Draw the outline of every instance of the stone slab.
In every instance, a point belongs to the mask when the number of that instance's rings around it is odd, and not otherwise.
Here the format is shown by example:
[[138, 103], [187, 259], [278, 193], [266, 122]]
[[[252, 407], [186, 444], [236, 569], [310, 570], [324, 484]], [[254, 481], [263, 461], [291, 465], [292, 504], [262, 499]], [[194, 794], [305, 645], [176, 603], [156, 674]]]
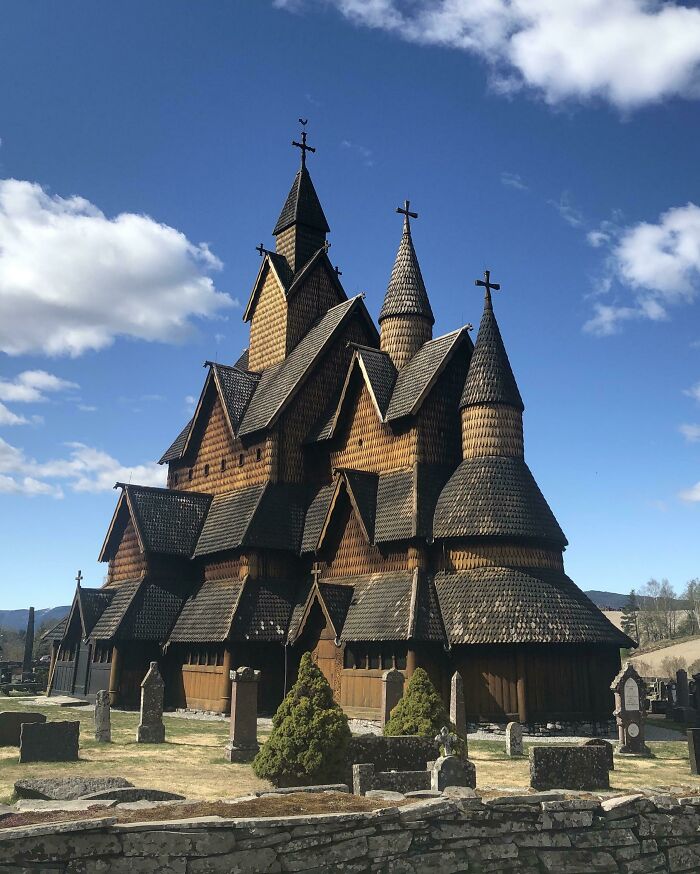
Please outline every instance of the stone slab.
[[602, 738], [591, 738], [580, 744], [585, 747], [590, 746], [596, 746], [605, 749], [608, 759], [608, 764], [609, 770], [614, 770], [614, 748], [611, 742]]
[[56, 721], [43, 723], [23, 723], [21, 728], [19, 761], [21, 765], [30, 762], [53, 761], [77, 761], [79, 752], [79, 741], [80, 723], [76, 721]]
[[23, 779], [16, 781], [14, 785], [15, 795], [22, 799], [65, 800], [76, 800], [96, 792], [113, 789], [130, 788], [134, 785], [122, 777], [68, 777], [64, 778], [51, 778]]
[[115, 802], [110, 800], [104, 801], [67, 800], [61, 801], [52, 801], [25, 799], [17, 802], [15, 808], [15, 812], [29, 813], [55, 811], [86, 811], [92, 808], [106, 808], [113, 807]]
[[535, 746], [530, 749], [530, 784], [533, 789], [541, 790], [562, 788], [588, 791], [609, 788], [608, 754], [604, 748], [598, 746], [572, 747], [549, 745], [551, 746]]
[[2, 711], [0, 714], [0, 747], [5, 746], [19, 746], [21, 726], [24, 723], [42, 723], [46, 722], [46, 715], [34, 712], [10, 711]]
[[185, 796], [175, 793], [156, 789], [133, 787], [125, 787], [123, 788], [113, 788], [95, 792], [80, 797], [84, 800], [102, 800], [109, 799], [120, 802], [153, 801], [177, 801], [184, 800]]

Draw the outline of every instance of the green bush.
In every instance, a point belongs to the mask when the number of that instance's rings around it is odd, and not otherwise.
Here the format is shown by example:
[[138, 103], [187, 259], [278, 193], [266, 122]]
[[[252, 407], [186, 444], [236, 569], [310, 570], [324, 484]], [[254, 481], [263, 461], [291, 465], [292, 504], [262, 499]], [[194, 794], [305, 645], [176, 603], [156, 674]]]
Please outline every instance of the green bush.
[[343, 775], [350, 734], [347, 717], [333, 698], [331, 687], [307, 651], [302, 657], [297, 680], [274, 715], [271, 735], [252, 762], [253, 770], [258, 777], [269, 780], [276, 786], [299, 786], [339, 782]]
[[466, 745], [462, 739], [457, 736], [454, 724], [450, 722], [449, 716], [441, 698], [424, 669], [416, 668], [399, 703], [394, 707], [384, 728], [384, 735], [415, 735], [423, 737], [436, 738], [443, 726], [447, 726], [457, 738], [454, 748], [454, 754], [466, 759]]

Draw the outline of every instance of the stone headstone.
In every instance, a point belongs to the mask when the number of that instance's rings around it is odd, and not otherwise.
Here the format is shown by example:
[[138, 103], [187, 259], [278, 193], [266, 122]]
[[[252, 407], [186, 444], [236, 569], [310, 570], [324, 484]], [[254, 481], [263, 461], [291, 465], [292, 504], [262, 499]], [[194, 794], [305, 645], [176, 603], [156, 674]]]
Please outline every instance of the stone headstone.
[[517, 757], [522, 756], [524, 751], [523, 746], [523, 728], [521, 724], [517, 722], [511, 722], [507, 724], [505, 735], [505, 741], [506, 755], [513, 757]]
[[530, 760], [530, 786], [535, 790], [566, 789], [588, 791], [609, 788], [609, 779], [608, 758], [606, 750], [600, 746], [572, 747], [556, 745], [531, 747], [529, 752]]
[[34, 712], [8, 711], [0, 712], [0, 747], [5, 746], [19, 746], [21, 725], [24, 723], [46, 723], [46, 715]]
[[606, 754], [608, 758], [608, 764], [609, 770], [614, 770], [614, 747], [609, 741], [603, 738], [594, 737], [583, 741], [581, 745], [585, 747], [590, 746], [594, 746], [602, 748], [606, 750]]
[[111, 723], [110, 696], [108, 690], [99, 690], [96, 695], [94, 714], [95, 732], [95, 741], [103, 743], [111, 743]]
[[467, 732], [466, 713], [463, 678], [459, 672], [455, 672], [452, 676], [451, 680], [450, 695], [450, 720], [454, 726], [456, 733], [461, 737], [466, 739]]
[[14, 782], [14, 790], [17, 798], [59, 801], [79, 799], [86, 795], [101, 791], [128, 788], [134, 786], [127, 779], [116, 777], [85, 777], [41, 778], [24, 779]]
[[676, 673], [676, 705], [682, 707], [689, 707], [688, 675], [686, 671], [680, 668]]
[[450, 786], [457, 786], [475, 788], [476, 784], [476, 769], [472, 762], [463, 760], [453, 755], [439, 757], [434, 763], [431, 772], [431, 790], [441, 792]]
[[150, 667], [141, 685], [141, 701], [140, 720], [137, 730], [137, 743], [163, 743], [165, 739], [165, 727], [163, 721], [164, 683], [159, 671], [157, 662], [151, 662]]
[[622, 755], [643, 756], [649, 757], [651, 753], [645, 743], [644, 730], [646, 695], [646, 688], [644, 682], [631, 662], [627, 662], [625, 666], [614, 679], [610, 687], [615, 695], [615, 709], [614, 713], [617, 722], [619, 741], [618, 754]]
[[696, 775], [700, 775], [700, 729], [692, 728], [687, 730], [688, 747], [690, 768], [690, 773]]
[[42, 723], [23, 723], [21, 727], [19, 757], [20, 764], [35, 762], [78, 761], [80, 723], [76, 721], [53, 721]]
[[35, 614], [34, 607], [30, 607], [28, 613], [28, 618], [25, 641], [22, 670], [22, 680], [32, 678], [34, 638], [35, 626]]
[[388, 722], [391, 712], [397, 705], [403, 696], [404, 676], [401, 671], [394, 669], [386, 670], [382, 675], [381, 719], [381, 725], [383, 726]]
[[259, 745], [257, 741], [257, 710], [258, 684], [261, 672], [245, 666], [229, 672], [232, 684], [230, 728], [229, 742], [225, 749], [225, 759], [230, 762], [242, 762], [251, 760], [259, 750]]

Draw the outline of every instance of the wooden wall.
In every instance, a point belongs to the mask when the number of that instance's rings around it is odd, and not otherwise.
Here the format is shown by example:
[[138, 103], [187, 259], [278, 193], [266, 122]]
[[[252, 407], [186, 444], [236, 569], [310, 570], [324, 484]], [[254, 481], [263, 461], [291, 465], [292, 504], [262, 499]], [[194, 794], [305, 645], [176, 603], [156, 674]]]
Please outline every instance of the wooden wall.
[[549, 568], [563, 571], [563, 557], [560, 550], [517, 545], [510, 543], [502, 543], [476, 544], [454, 547], [447, 547], [436, 552], [436, 560], [443, 570], [458, 571], [487, 566]]
[[336, 285], [328, 273], [328, 269], [323, 260], [319, 260], [300, 288], [288, 299], [287, 332], [286, 349], [288, 355], [316, 321], [320, 318], [332, 307], [343, 301], [345, 297], [340, 294]]
[[382, 553], [377, 546], [368, 543], [355, 513], [352, 509], [349, 497], [344, 492], [339, 497], [320, 556], [325, 563], [322, 578], [343, 577], [355, 574], [365, 574], [403, 570], [407, 568], [406, 550], [401, 551]]
[[285, 295], [272, 271], [269, 267], [250, 322], [250, 336], [248, 366], [249, 370], [259, 372], [283, 360], [286, 354], [287, 304]]
[[107, 581], [108, 586], [114, 585], [122, 581], [138, 579], [146, 569], [146, 558], [140, 550], [138, 538], [132, 521], [129, 516], [120, 543], [114, 556], [109, 562]]
[[457, 350], [422, 405], [417, 418], [417, 459], [419, 462], [454, 465], [455, 469], [462, 460], [461, 441], [461, 422], [458, 408], [466, 377], [469, 361], [465, 346]]

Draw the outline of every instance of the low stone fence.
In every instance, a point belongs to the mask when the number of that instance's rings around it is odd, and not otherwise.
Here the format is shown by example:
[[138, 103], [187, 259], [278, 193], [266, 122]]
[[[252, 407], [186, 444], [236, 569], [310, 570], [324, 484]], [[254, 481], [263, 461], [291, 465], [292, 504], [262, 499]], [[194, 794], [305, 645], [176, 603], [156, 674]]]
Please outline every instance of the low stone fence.
[[228, 820], [213, 818], [162, 823], [148, 822], [119, 825], [108, 819], [0, 830], [0, 873], [9, 874], [50, 871], [54, 874], [110, 872], [185, 874], [228, 874], [232, 872], [382, 872], [386, 874], [412, 874], [461, 872], [543, 874], [690, 872], [700, 871], [700, 798], [634, 795], [602, 801], [583, 797], [563, 799], [560, 792], [500, 797], [482, 801], [467, 790], [450, 790], [444, 795], [399, 808], [394, 807], [366, 813]]
[[351, 737], [346, 759], [347, 765], [343, 780], [350, 786], [353, 781], [353, 765], [371, 763], [377, 772], [404, 771], [425, 771], [429, 762], [435, 760], [440, 754], [439, 744], [433, 739], [410, 735], [388, 736], [365, 734]]

